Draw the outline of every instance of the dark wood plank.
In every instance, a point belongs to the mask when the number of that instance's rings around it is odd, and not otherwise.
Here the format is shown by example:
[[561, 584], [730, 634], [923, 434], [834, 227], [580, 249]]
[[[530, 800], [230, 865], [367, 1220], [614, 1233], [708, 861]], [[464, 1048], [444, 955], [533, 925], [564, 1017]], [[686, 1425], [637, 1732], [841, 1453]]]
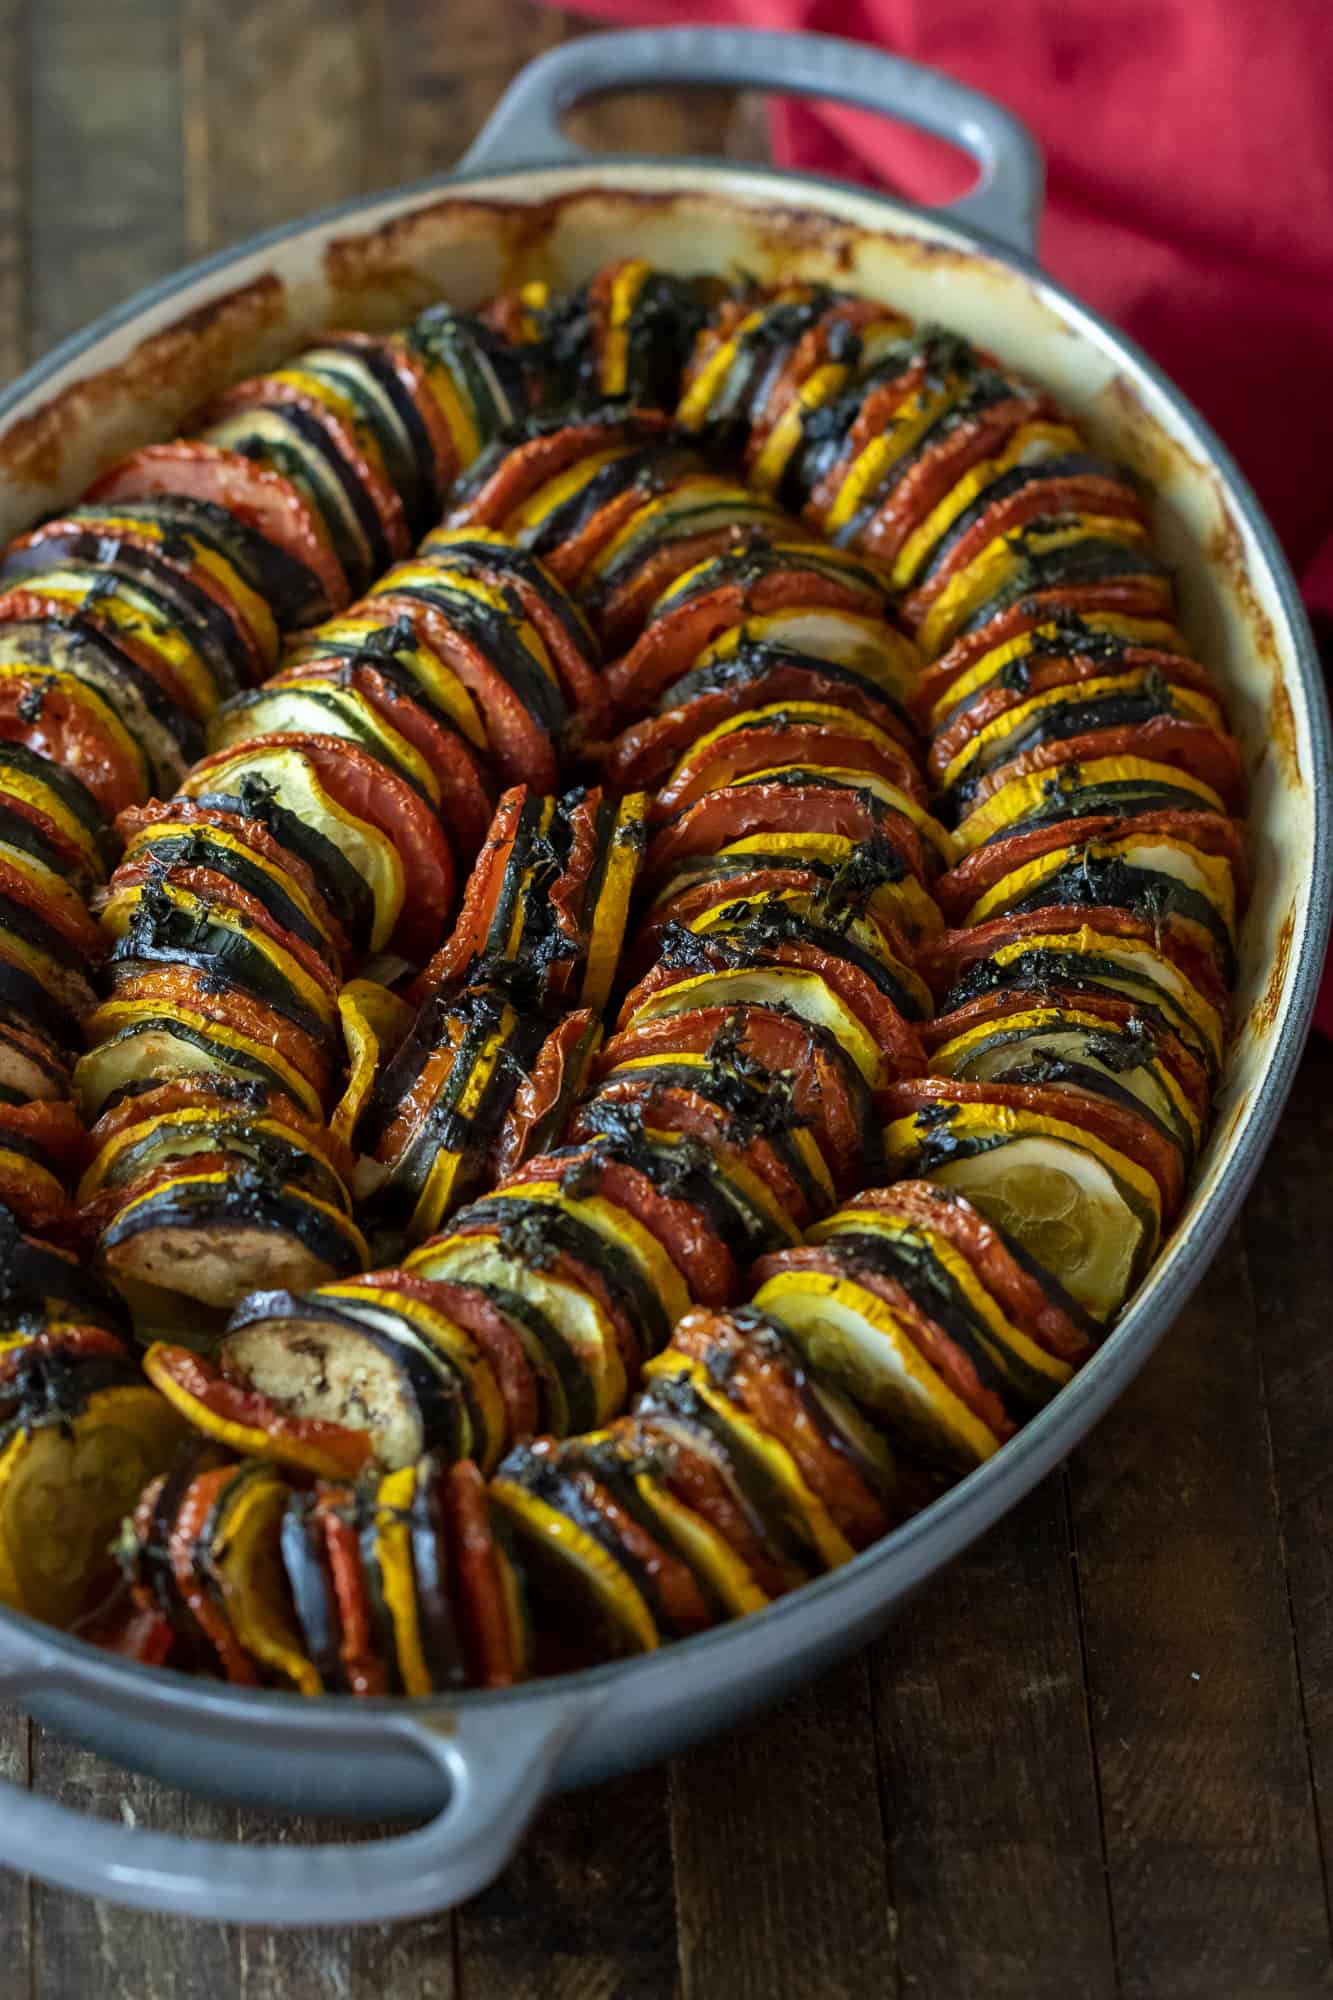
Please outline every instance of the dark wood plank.
[[786, 1700], [773, 1714], [677, 1759], [671, 1770], [672, 1826], [679, 1914], [682, 1992], [691, 2000], [850, 2000], [896, 1990], [895, 1929], [880, 1808], [869, 1680], [861, 1658]]
[[26, 0], [0, 0], [0, 47], [6, 54], [0, 70], [0, 387], [22, 370], [28, 357], [27, 281], [29, 104], [28, 25]]
[[1317, 1036], [1309, 1048], [1279, 1135], [1246, 1209], [1245, 1234], [1252, 1284], [1258, 1305], [1258, 1339], [1266, 1389], [1278, 1504], [1307, 1745], [1319, 1814], [1326, 1898], [1333, 1841], [1333, 1469], [1329, 1447], [1333, 1432], [1333, 1345], [1328, 1336], [1328, 1307], [1333, 1295], [1333, 1243], [1327, 1199], [1329, 1161], [1333, 1154], [1333, 1046]]
[[[190, 2000], [238, 1993], [238, 1935], [225, 1927], [139, 1913], [33, 1883], [33, 2000], [58, 2000], [96, 1993], [98, 2000]], [[229, 1838], [234, 1828], [234, 1813], [126, 1771], [34, 1729], [33, 1783], [81, 1812], [201, 1838]]]
[[[473, 0], [446, 9], [422, 7], [413, 0], [381, 0], [385, 18], [381, 80], [386, 182], [412, 180], [445, 168], [458, 158], [481, 129], [505, 87], [521, 67], [548, 48], [598, 30], [575, 15], [530, 5], [530, 0]], [[724, 91], [650, 91], [601, 101], [576, 110], [568, 121], [571, 137], [595, 150], [674, 153], [728, 153], [738, 157], [764, 157], [764, 133], [752, 116], [738, 117], [736, 94]]]
[[904, 1992], [932, 1996], [987, 1994], [987, 2000], [1101, 2000], [1116, 1989], [1063, 1482], [1055, 1476], [911, 1603], [872, 1653], [874, 1693]]
[[176, 9], [171, 0], [99, 0], [94, 8], [75, 0], [46, 0], [30, 9], [32, 84], [31, 225], [34, 249], [29, 308], [32, 348], [37, 352], [185, 259], [184, 205], [180, 172], [180, 119]]
[[197, 255], [303, 213], [353, 196], [382, 178], [378, 78], [383, 34], [376, 0], [180, 0], [184, 95], [183, 129], [188, 247]]
[[670, 1841], [665, 1805], [665, 1774], [652, 1772], [548, 1803], [518, 1857], [493, 1886], [459, 1913], [461, 1989], [467, 2000], [664, 2000], [673, 1990], [676, 1959]]
[[[0, 1871], [0, 1942], [3, 1946], [4, 1976], [7, 1989], [26, 2000], [30, 1992], [35, 1993], [32, 1884], [28, 1878], [6, 1871]], [[27, 1789], [31, 1784], [31, 1726], [26, 1716], [7, 1706], [0, 1708], [0, 1782]]]
[[1142, 1375], [1072, 1463], [1071, 1480], [1107, 1857], [1122, 1991], [1141, 2000], [1236, 2000], [1263, 1992], [1291, 2000], [1329, 1990], [1329, 1933], [1275, 1507], [1252, 1294], [1241, 1235], [1234, 1231], [1191, 1306]]

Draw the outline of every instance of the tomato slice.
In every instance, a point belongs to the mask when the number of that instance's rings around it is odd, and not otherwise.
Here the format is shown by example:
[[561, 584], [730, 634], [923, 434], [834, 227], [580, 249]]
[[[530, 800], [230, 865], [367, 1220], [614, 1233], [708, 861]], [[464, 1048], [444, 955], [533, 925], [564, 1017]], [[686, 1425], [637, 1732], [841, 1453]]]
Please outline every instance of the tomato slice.
[[151, 882], [166, 882], [198, 896], [206, 906], [227, 906], [245, 915], [256, 927], [298, 961], [323, 990], [336, 1000], [341, 983], [337, 973], [307, 941], [278, 923], [260, 899], [232, 882], [228, 877], [210, 869], [170, 863], [164, 868], [151, 854], [122, 863], [111, 879], [110, 892], [128, 891]]
[[[275, 747], [299, 750], [308, 758], [320, 782], [334, 803], [377, 828], [393, 842], [402, 862], [407, 885], [403, 911], [393, 937], [406, 956], [425, 958], [437, 942], [452, 901], [454, 882], [453, 862], [446, 836], [435, 813], [409, 784], [368, 752], [340, 737], [312, 734], [261, 735], [247, 741], [246, 749]], [[237, 755], [234, 748], [214, 753], [193, 767], [192, 780], [197, 789], [208, 789], [199, 782], [209, 770]]]
[[971, 812], [1005, 784], [1036, 772], [1102, 758], [1131, 756], [1183, 769], [1211, 787], [1231, 810], [1240, 807], [1245, 789], [1244, 760], [1236, 740], [1206, 724], [1184, 720], [1172, 715], [1156, 715], [1147, 721], [1034, 745], [984, 774], [967, 793], [967, 809]]
[[804, 722], [774, 718], [771, 727], [757, 721], [753, 727], [739, 728], [685, 755], [657, 794], [652, 811], [653, 820], [665, 820], [707, 794], [725, 787], [735, 778], [786, 763], [833, 765], [846, 769], [863, 769], [881, 776], [924, 806], [925, 787], [912, 760], [894, 743], [878, 743], [850, 729], [840, 730], [834, 720]]
[[132, 742], [102, 726], [90, 702], [85, 704], [74, 687], [53, 685], [36, 666], [30, 675], [0, 680], [0, 740], [20, 744], [46, 758], [78, 779], [108, 818], [140, 802], [148, 789], [145, 771]]
[[988, 506], [949, 549], [946, 557], [901, 603], [901, 613], [912, 629], [917, 629], [952, 578], [960, 574], [992, 541], [1021, 531], [1028, 524], [1039, 519], [1084, 513], [1142, 522], [1146, 519], [1143, 501], [1129, 484], [1106, 475], [1088, 473], [1076, 476], [1033, 479], [1005, 499]]
[[313, 658], [283, 669], [281, 685], [296, 684], [305, 679], [323, 679], [332, 671], [339, 675], [339, 684], [351, 687], [422, 755], [441, 788], [440, 813], [461, 863], [470, 863], [485, 836], [493, 808], [493, 796], [488, 773], [463, 737], [443, 724], [395, 680], [376, 666]]
[[[888, 1063], [900, 1077], [918, 1074], [927, 1066], [918, 1033], [864, 970], [813, 942], [794, 936], [768, 939], [753, 954], [754, 965], [786, 965], [816, 973], [862, 1023]], [[721, 971], [732, 961], [718, 952], [710, 951], [707, 937], [696, 938], [699, 964], [680, 966], [657, 963], [629, 993], [621, 1009], [620, 1021], [626, 1024], [637, 1010], [656, 993], [711, 966]]]
[[208, 405], [199, 420], [208, 425], [232, 415], [268, 405], [288, 404], [319, 425], [367, 498], [377, 520], [390, 561], [406, 553], [412, 544], [402, 501], [380, 465], [373, 464], [361, 448], [352, 430], [326, 402], [274, 374], [249, 378], [227, 388]]
[[504, 528], [514, 513], [544, 485], [591, 452], [643, 444], [669, 431], [672, 423], [665, 413], [638, 411], [628, 415], [590, 416], [583, 420], [546, 428], [507, 447], [499, 442], [485, 451], [463, 481], [463, 490], [446, 518], [445, 526]]
[[1028, 594], [976, 630], [958, 635], [939, 658], [925, 666], [911, 698], [917, 716], [927, 717], [946, 694], [951, 685], [989, 652], [1040, 626], [1063, 617], [1110, 613], [1129, 618], [1160, 620], [1163, 614], [1159, 578], [1130, 576], [1080, 585], [1067, 585]]
[[656, 1238], [686, 1280], [695, 1301], [717, 1307], [732, 1303], [740, 1296], [741, 1280], [734, 1257], [703, 1210], [685, 1198], [660, 1192], [648, 1174], [597, 1144], [572, 1157], [567, 1153], [537, 1157], [524, 1163], [523, 1178], [555, 1180], [563, 1185], [567, 1178], [575, 1178], [581, 1192], [597, 1193], [633, 1217]]
[[[791, 1455], [804, 1482], [823, 1503], [835, 1523], [854, 1548], [865, 1548], [892, 1525], [882, 1504], [845, 1453], [838, 1451], [816, 1426], [805, 1398], [800, 1376], [775, 1347], [765, 1349], [748, 1330], [726, 1315], [699, 1310], [686, 1315], [676, 1326], [672, 1346], [706, 1368], [724, 1358], [727, 1398], [749, 1414], [760, 1428], [778, 1440]], [[760, 1260], [754, 1272], [758, 1280], [774, 1269], [801, 1268], [801, 1260], [817, 1258], [818, 1252], [791, 1251]]]
[[863, 792], [840, 786], [804, 786], [795, 782], [779, 781], [736, 787], [707, 795], [688, 807], [653, 837], [645, 865], [649, 883], [659, 882], [688, 857], [715, 853], [722, 847], [760, 833], [830, 832], [855, 841], [868, 841], [881, 833], [921, 882], [930, 879], [925, 850], [917, 830], [903, 814], [883, 806]]
[[1016, 390], [1014, 396], [993, 404], [958, 425], [944, 440], [913, 459], [861, 536], [858, 545], [886, 563], [891, 562], [913, 529], [932, 511], [973, 464], [998, 452], [1015, 430], [1038, 419], [1058, 415], [1052, 400], [1043, 392], [1022, 393]]
[[722, 1033], [732, 1036], [739, 1055], [789, 1079], [794, 1110], [808, 1120], [841, 1193], [863, 1179], [874, 1122], [868, 1093], [858, 1072], [832, 1036], [817, 1030], [795, 1016], [752, 1005], [701, 1007], [622, 1031], [605, 1042], [595, 1072], [603, 1078], [618, 1065], [636, 1057], [668, 1058], [675, 1053], [708, 1054]]
[[496, 1150], [497, 1170], [502, 1180], [522, 1162], [529, 1171], [533, 1163], [524, 1161], [534, 1132], [563, 1103], [580, 1093], [592, 1047], [597, 1017], [590, 1009], [580, 1009], [562, 1018], [545, 1038], [528, 1074], [523, 1077], [502, 1127]]
[[535, 1434], [540, 1422], [539, 1390], [521, 1341], [502, 1312], [482, 1288], [450, 1281], [426, 1279], [423, 1275], [397, 1267], [387, 1272], [373, 1272], [343, 1280], [344, 1287], [397, 1290], [453, 1320], [472, 1336], [496, 1375], [508, 1419], [511, 1442]]
[[[928, 769], [938, 783], [950, 764], [970, 739], [1001, 714], [1044, 691], [1104, 676], [1109, 670], [1104, 650], [1090, 644], [1088, 652], [1056, 655], [1031, 653], [1018, 663], [1019, 671], [1011, 675], [1000, 673], [933, 731], [928, 752]], [[1185, 655], [1154, 648], [1128, 645], [1114, 650], [1116, 674], [1157, 672], [1166, 682], [1208, 695], [1216, 694], [1211, 676], [1195, 661]]]
[[219, 505], [288, 556], [310, 579], [309, 597], [292, 623], [312, 623], [345, 607], [352, 597], [349, 582], [321, 520], [289, 480], [241, 454], [194, 440], [180, 439], [141, 448], [114, 465], [94, 482], [85, 498], [90, 502], [143, 499], [173, 494]]
[[204, 1434], [246, 1456], [260, 1456], [327, 1478], [353, 1478], [371, 1458], [370, 1434], [327, 1421], [293, 1416], [267, 1397], [230, 1378], [191, 1349], [157, 1342], [144, 1355], [144, 1373], [167, 1400]]
[[1211, 953], [1202, 951], [1192, 939], [1167, 922], [1152, 924], [1130, 913], [1105, 906], [1052, 906], [1000, 916], [978, 926], [950, 931], [922, 943], [917, 952], [917, 969], [937, 995], [943, 995], [975, 966], [1004, 945], [1034, 935], [1075, 933], [1082, 929], [1147, 944], [1176, 966], [1216, 1011], [1226, 1016], [1230, 998]]
[[653, 617], [632, 647], [606, 669], [606, 683], [618, 713], [632, 713], [645, 707], [676, 680], [689, 672], [706, 648], [726, 632], [744, 624], [746, 619], [805, 606], [831, 608], [875, 616], [883, 614], [884, 598], [850, 579], [842, 583], [815, 569], [801, 567], [799, 550], [790, 550], [790, 567], [771, 569], [756, 561], [757, 574], [736, 576], [699, 596], [690, 595]]
[[884, 1092], [886, 1121], [911, 1116], [924, 1107], [940, 1103], [992, 1105], [1027, 1111], [1082, 1128], [1148, 1169], [1161, 1190], [1164, 1227], [1178, 1211], [1184, 1189], [1185, 1163], [1179, 1148], [1145, 1115], [1092, 1091], [1051, 1086], [972, 1081], [953, 1078], [924, 1076], [895, 1082]]
[[932, 892], [949, 922], [959, 924], [976, 900], [1003, 877], [1052, 851], [1111, 839], [1158, 834], [1183, 841], [1205, 854], [1226, 860], [1235, 880], [1238, 902], [1244, 903], [1248, 872], [1243, 830], [1238, 822], [1211, 811], [1165, 810], [1128, 816], [1098, 815], [1055, 823], [1007, 838], [994, 839], [973, 851], [932, 885]]
[[[218, 982], [212, 975], [182, 964], [164, 963], [128, 974], [119, 966], [110, 997], [114, 1003], [150, 1002], [168, 1016], [180, 1007], [244, 1037], [260, 1048], [269, 1048], [308, 1081], [322, 1097], [327, 1091], [330, 1074], [330, 1055], [304, 1029], [235, 986]], [[85, 1025], [95, 1035], [96, 1019]]]
[[545, 726], [531, 713], [477, 638], [451, 619], [445, 611], [416, 596], [386, 588], [373, 597], [374, 609], [392, 619], [406, 619], [420, 644], [433, 652], [454, 672], [481, 709], [496, 775], [502, 784], [527, 783], [538, 791], [554, 791], [559, 781], [558, 750]]
[[322, 1535], [339, 1621], [339, 1656], [349, 1693], [364, 1697], [379, 1697], [388, 1692], [387, 1666], [375, 1651], [365, 1575], [357, 1530], [344, 1511], [354, 1504], [354, 1492], [348, 1487], [319, 1487], [317, 1519]]
[[177, 1588], [216, 1656], [226, 1681], [232, 1685], [259, 1686], [259, 1677], [254, 1664], [241, 1646], [224, 1611], [214, 1601], [198, 1575], [195, 1558], [197, 1541], [223, 1488], [235, 1477], [235, 1466], [224, 1465], [202, 1473], [190, 1482], [167, 1535], [167, 1554]]
[[475, 1463], [461, 1460], [437, 1475], [445, 1481], [444, 1511], [449, 1573], [455, 1580], [455, 1605], [463, 1630], [472, 1683], [482, 1687], [511, 1686], [522, 1674], [525, 1663], [518, 1655], [517, 1639], [509, 1612], [484, 1481]]
[[1008, 1317], [1050, 1353], [1078, 1366], [1106, 1331], [1080, 1311], [1069, 1299], [1061, 1303], [1030, 1269], [1017, 1261], [1002, 1234], [960, 1193], [925, 1181], [901, 1180], [889, 1187], [860, 1193], [846, 1205], [848, 1212], [869, 1211], [899, 1216], [945, 1238], [973, 1267], [983, 1286]]
[[222, 829], [264, 859], [281, 869], [312, 904], [317, 922], [332, 939], [343, 967], [351, 960], [351, 946], [335, 913], [326, 901], [313, 869], [304, 859], [281, 844], [260, 821], [220, 808], [205, 805], [197, 800], [183, 797], [166, 801], [156, 800], [122, 811], [115, 823], [115, 832], [126, 848], [140, 835], [164, 824], [203, 825]]

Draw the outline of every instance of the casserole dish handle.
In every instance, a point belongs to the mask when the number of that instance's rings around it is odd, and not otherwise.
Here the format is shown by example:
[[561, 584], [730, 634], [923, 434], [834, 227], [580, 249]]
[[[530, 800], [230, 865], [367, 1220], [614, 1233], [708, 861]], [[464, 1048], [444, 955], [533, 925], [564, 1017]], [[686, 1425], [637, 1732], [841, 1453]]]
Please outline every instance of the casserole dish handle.
[[936, 212], [1014, 252], [1033, 256], [1042, 189], [1042, 163], [1034, 139], [1018, 119], [994, 101], [939, 72], [873, 47], [822, 34], [697, 27], [606, 32], [557, 47], [535, 60], [516, 77], [460, 166], [466, 172], [582, 162], [588, 157], [560, 129], [563, 116], [582, 99], [629, 89], [678, 85], [749, 88], [841, 101], [924, 129], [968, 152], [981, 170], [977, 185], [964, 196]]
[[[0, 1782], [0, 1864], [60, 1887], [155, 1913], [272, 1927], [344, 1926], [414, 1917], [454, 1906], [487, 1886], [507, 1864], [551, 1782], [561, 1754], [590, 1710], [586, 1699], [520, 1709], [504, 1704], [429, 1720], [404, 1713], [361, 1714], [349, 1703], [329, 1723], [327, 1754], [335, 1758], [347, 1749], [348, 1733], [379, 1749], [405, 1744], [438, 1767], [448, 1795], [439, 1813], [421, 1828], [379, 1839], [325, 1844], [236, 1844], [161, 1833], [86, 1814], [53, 1798]], [[0, 1676], [0, 1698], [20, 1698], [34, 1690], [31, 1670]]]

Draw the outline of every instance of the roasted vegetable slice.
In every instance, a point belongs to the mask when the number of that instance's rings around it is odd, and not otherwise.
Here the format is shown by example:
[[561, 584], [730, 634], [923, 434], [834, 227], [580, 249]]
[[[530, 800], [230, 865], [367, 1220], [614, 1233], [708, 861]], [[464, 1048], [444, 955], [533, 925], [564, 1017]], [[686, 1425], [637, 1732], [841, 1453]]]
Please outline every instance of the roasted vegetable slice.
[[110, 1549], [120, 1523], [148, 1480], [163, 1467], [186, 1429], [179, 1415], [150, 1386], [130, 1383], [93, 1391], [62, 1406], [47, 1407], [12, 1426], [0, 1454], [0, 1584], [11, 1607], [64, 1627], [100, 1601], [114, 1572]]

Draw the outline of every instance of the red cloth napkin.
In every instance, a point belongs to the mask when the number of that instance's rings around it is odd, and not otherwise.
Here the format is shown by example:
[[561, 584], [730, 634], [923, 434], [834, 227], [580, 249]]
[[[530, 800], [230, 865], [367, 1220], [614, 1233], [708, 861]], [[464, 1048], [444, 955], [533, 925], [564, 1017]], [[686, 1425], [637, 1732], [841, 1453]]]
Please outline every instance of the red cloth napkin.
[[[827, 32], [872, 42], [940, 69], [1004, 102], [1032, 128], [1045, 154], [1048, 186], [1039, 253], [1045, 268], [1143, 345], [1195, 402], [1232, 450], [1276, 526], [1320, 625], [1333, 634], [1333, 115], [1333, 16], [1324, 0], [1267, 0], [1259, 7], [1222, 0], [845, 0], [737, 0], [681, 7], [648, 0], [592, 0], [586, 11], [638, 25], [708, 21]], [[774, 108], [774, 149], [781, 162], [888, 187], [920, 201], [944, 200], [968, 186], [971, 169], [950, 150], [883, 119], [839, 106], [785, 101]], [[1333, 1034], [1332, 975], [1321, 997], [1318, 1025]]]

